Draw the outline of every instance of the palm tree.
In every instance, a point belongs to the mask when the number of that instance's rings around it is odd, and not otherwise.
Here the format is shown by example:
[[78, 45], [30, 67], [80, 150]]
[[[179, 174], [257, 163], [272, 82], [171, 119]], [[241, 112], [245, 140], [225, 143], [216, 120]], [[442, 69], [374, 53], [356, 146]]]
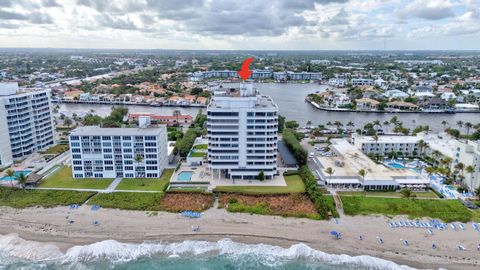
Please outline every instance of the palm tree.
[[178, 119], [181, 114], [180, 110], [174, 110], [173, 113], [173, 115], [176, 119], [176, 125], [178, 128], [179, 124], [179, 119]]
[[359, 175], [362, 179], [362, 181], [363, 183], [366, 175], [366, 171], [364, 169], [360, 169], [358, 172]]
[[[138, 154], [134, 157], [134, 160], [137, 164], [137, 168], [141, 162], [142, 163], [144, 158], [143, 157], [142, 155]], [[145, 184], [143, 179], [143, 175], [140, 179], [141, 179], [141, 185], [144, 186]], [[138, 178], [138, 174], [137, 172], [137, 176]]]
[[465, 122], [465, 125], [464, 123], [466, 130], [468, 136], [470, 132], [470, 130], [473, 126], [474, 125], [470, 122]]
[[460, 162], [456, 164], [454, 168], [460, 172], [463, 178], [464, 175], [464, 172], [465, 166], [462, 162]]
[[449, 157], [446, 157], [442, 159], [441, 162], [446, 168], [449, 168], [451, 163], [453, 162], [453, 159]]
[[446, 123], [448, 122], [444, 120], [440, 123], [443, 125], [444, 129], [445, 130], [448, 123]]
[[346, 126], [348, 127], [352, 127], [352, 128], [356, 125], [351, 121], [349, 121]]
[[308, 120], [306, 124], [307, 128], [308, 127], [312, 126], [312, 121]]
[[15, 172], [11, 169], [9, 169], [5, 172], [6, 174], [9, 178], [11, 186], [13, 187], [13, 183]]
[[336, 121], [332, 124], [335, 125], [337, 129], [337, 133], [339, 133], [340, 127], [344, 126], [343, 125], [340, 121]]
[[376, 120], [375, 120], [372, 122], [374, 127], [378, 127], [376, 128], [381, 127], [382, 127], [382, 125], [378, 119]]
[[386, 129], [386, 133], [390, 124], [390, 122], [389, 121], [385, 121], [384, 120], [383, 125]]
[[331, 177], [334, 173], [335, 171], [330, 167], [329, 167], [325, 169], [325, 174], [326, 172], [329, 176], [329, 183], [331, 179]]
[[472, 165], [468, 165], [465, 169], [466, 172], [470, 174], [470, 188], [472, 188], [473, 184], [473, 175], [475, 171], [475, 169]]
[[398, 123], [398, 117], [397, 116], [393, 116], [390, 120], [390, 124], [391, 123], [396, 126]]
[[18, 182], [21, 186], [24, 191], [26, 186], [27, 181], [27, 177], [23, 172], [21, 173], [17, 176], [16, 177], [16, 178]]
[[429, 149], [429, 144], [424, 141], [425, 140], [421, 140], [418, 142], [418, 146], [420, 151], [420, 155], [423, 156], [425, 153], [425, 151], [428, 147]]
[[402, 197], [408, 199], [410, 199], [413, 195], [412, 191], [410, 189], [406, 188], [407, 189], [402, 189], [400, 192]]
[[460, 120], [456, 122], [456, 123], [460, 130], [463, 126], [464, 122]]
[[434, 168], [430, 166], [428, 167], [426, 167], [425, 170], [428, 174], [430, 176], [435, 172], [435, 168]]

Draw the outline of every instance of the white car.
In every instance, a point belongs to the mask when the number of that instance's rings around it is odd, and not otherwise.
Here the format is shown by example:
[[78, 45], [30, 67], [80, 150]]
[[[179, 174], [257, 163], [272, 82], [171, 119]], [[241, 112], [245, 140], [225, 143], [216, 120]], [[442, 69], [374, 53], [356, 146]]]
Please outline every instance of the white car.
[[315, 154], [313, 153], [315, 152], [312, 152], [308, 155], [312, 158], [313, 158]]

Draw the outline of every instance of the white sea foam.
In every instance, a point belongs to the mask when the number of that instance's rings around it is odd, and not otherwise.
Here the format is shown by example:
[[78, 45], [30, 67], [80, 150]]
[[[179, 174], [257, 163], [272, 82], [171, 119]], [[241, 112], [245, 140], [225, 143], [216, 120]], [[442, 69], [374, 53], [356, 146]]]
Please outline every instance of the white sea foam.
[[10, 256], [20, 258], [37, 261], [42, 260], [54, 258], [58, 258], [64, 255], [56, 245], [32, 241], [25, 240], [19, 237], [18, 234], [8, 234], [6, 235], [0, 235], [0, 253]]
[[47, 259], [56, 260], [64, 264], [73, 263], [91, 262], [97, 260], [105, 260], [115, 263], [120, 263], [134, 260], [143, 257], [149, 257], [155, 255], [173, 256], [194, 255], [198, 256], [223, 255], [235, 258], [245, 256], [251, 256], [258, 259], [265, 265], [275, 266], [289, 260], [300, 260], [310, 263], [328, 264], [335, 265], [355, 266], [373, 269], [405, 270], [415, 269], [410, 267], [397, 264], [388, 260], [367, 256], [334, 255], [315, 250], [304, 244], [295, 244], [288, 248], [262, 244], [245, 244], [234, 242], [229, 239], [223, 239], [216, 242], [198, 241], [185, 241], [176, 243], [146, 242], [140, 244], [124, 243], [113, 240], [107, 240], [88, 245], [71, 247], [64, 255], [56, 247], [52, 245], [23, 240], [16, 235], [0, 236], [0, 251], [5, 252], [11, 256], [32, 260], [43, 260]]

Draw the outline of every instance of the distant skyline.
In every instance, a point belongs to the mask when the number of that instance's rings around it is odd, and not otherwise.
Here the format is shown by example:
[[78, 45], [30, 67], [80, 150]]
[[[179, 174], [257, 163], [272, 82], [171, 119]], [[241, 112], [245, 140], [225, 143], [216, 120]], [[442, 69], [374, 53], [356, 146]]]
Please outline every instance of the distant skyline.
[[400, 0], [278, 0], [272, 1], [194, 0], [190, 1], [172, 0], [61, 0], [0, 0], [0, 47], [55, 48], [104, 48], [127, 49], [256, 50], [384, 50], [480, 50], [480, 0], [414, 0], [410, 1]]

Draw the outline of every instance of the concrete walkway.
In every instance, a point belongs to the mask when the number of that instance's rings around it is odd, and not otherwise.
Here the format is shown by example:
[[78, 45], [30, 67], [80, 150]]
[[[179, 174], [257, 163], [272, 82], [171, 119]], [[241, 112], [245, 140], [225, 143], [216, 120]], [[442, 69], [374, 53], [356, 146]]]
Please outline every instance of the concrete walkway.
[[122, 178], [115, 178], [115, 179], [109, 186], [108, 188], [107, 186], [106, 192], [113, 192], [120, 183], [122, 180]]

